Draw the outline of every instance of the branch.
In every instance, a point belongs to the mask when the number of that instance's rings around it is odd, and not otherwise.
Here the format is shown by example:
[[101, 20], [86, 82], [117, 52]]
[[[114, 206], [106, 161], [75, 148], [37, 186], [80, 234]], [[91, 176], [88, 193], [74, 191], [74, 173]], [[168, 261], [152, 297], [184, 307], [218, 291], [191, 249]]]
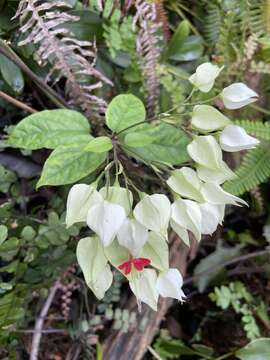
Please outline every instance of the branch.
[[42, 334], [42, 330], [45, 318], [46, 318], [47, 314], [52, 303], [56, 293], [59, 287], [59, 281], [57, 280], [51, 288], [48, 296], [46, 301], [43, 306], [39, 316], [35, 324], [35, 331], [32, 340], [31, 351], [30, 356], [30, 360], [38, 360], [38, 355], [41, 338]]
[[27, 112], [31, 113], [35, 113], [38, 111], [29, 106], [14, 98], [7, 94], [2, 91], [0, 91], [0, 97], [10, 103], [11, 103], [17, 107], [18, 107], [26, 111]]

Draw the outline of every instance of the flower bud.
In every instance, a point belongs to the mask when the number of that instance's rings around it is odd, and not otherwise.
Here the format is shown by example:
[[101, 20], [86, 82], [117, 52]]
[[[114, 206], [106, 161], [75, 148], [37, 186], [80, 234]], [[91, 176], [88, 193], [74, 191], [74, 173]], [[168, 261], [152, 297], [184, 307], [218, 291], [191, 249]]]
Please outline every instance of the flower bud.
[[226, 205], [217, 205], [211, 204], [206, 202], [206, 203], [199, 204], [202, 216], [202, 226], [201, 230], [202, 234], [208, 235], [212, 235], [216, 230], [219, 224], [222, 224], [224, 216], [225, 206]]
[[214, 84], [215, 80], [224, 67], [220, 68], [216, 65], [211, 64], [210, 62], [207, 62], [202, 64], [197, 67], [196, 72], [189, 77], [189, 81], [197, 88], [201, 91], [206, 93], [210, 91], [212, 88]]
[[120, 205], [121, 206], [125, 209], [126, 215], [128, 216], [132, 209], [133, 200], [133, 196], [131, 191], [126, 188], [121, 187], [117, 185], [113, 185], [115, 186], [108, 187], [104, 187], [100, 189], [99, 193], [102, 195], [103, 199], [111, 203]]
[[198, 105], [194, 106], [193, 111], [191, 122], [192, 126], [196, 129], [204, 133], [215, 131], [222, 129], [231, 122], [230, 120], [215, 108], [211, 106], [207, 105]]
[[248, 207], [248, 205], [244, 200], [229, 193], [225, 191], [218, 185], [214, 183], [205, 183], [203, 186], [202, 191], [207, 201], [208, 202], [215, 205], [229, 204], [237, 206], [242, 206], [239, 204], [247, 205]]
[[97, 192], [95, 187], [91, 185], [81, 184], [77, 184], [72, 186], [69, 192], [67, 200], [66, 219], [66, 223], [67, 227], [71, 227], [74, 223], [79, 222], [86, 221], [87, 213], [90, 207], [102, 201], [102, 198], [98, 192]]
[[90, 208], [87, 215], [87, 224], [91, 230], [97, 233], [102, 242], [104, 246], [109, 246], [114, 239], [116, 235], [123, 223], [126, 218], [126, 214], [124, 208], [117, 204], [110, 203], [107, 201], [102, 201], [101, 203], [97, 204]]
[[247, 134], [245, 130], [241, 127], [236, 125], [229, 125], [225, 127], [225, 129], [221, 132], [220, 139], [220, 145], [223, 150], [229, 152], [233, 152], [255, 148], [255, 147], [261, 142], [254, 137], [253, 137]]
[[243, 83], [235, 83], [223, 89], [222, 93], [221, 94], [222, 100], [223, 98], [224, 106], [228, 109], [238, 109], [256, 101], [258, 97], [258, 94]]
[[179, 269], [171, 268], [166, 272], [160, 273], [159, 277], [158, 275], [156, 286], [159, 294], [163, 297], [167, 297], [174, 298], [182, 302], [183, 302], [186, 297], [183, 291], [182, 292], [183, 279], [181, 273], [177, 270]]
[[147, 229], [152, 230], [164, 234], [166, 233], [171, 213], [171, 206], [170, 202], [166, 196], [162, 194], [154, 194], [152, 195], [145, 195], [141, 201], [135, 206], [134, 211], [134, 215], [135, 219], [147, 228]]

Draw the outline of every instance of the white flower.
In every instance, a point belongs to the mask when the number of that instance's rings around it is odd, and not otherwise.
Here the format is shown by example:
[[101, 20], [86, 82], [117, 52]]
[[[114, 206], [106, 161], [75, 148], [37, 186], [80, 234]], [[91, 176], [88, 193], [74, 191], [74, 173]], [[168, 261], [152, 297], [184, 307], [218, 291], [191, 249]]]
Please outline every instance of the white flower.
[[199, 204], [202, 216], [202, 225], [201, 230], [202, 234], [209, 235], [210, 235], [216, 231], [217, 227], [219, 224], [221, 225], [223, 221], [225, 208], [225, 205], [216, 205], [208, 203], [201, 203], [203, 204]]
[[136, 297], [139, 302], [143, 302], [150, 306], [153, 310], [157, 311], [157, 304], [159, 295], [157, 290], [156, 287], [157, 278], [156, 271], [152, 269], [144, 269], [141, 274], [139, 278], [136, 278], [136, 279], [129, 282], [130, 287], [132, 291]]
[[215, 138], [211, 135], [204, 136], [197, 136], [187, 147], [188, 153], [193, 160], [198, 163], [197, 170], [198, 176], [204, 181], [208, 181], [220, 183], [233, 178], [235, 175], [229, 168], [226, 163], [222, 159], [222, 151], [220, 147]]
[[254, 102], [258, 99], [258, 94], [243, 83], [235, 83], [223, 89], [221, 96], [223, 100], [224, 104], [227, 109], [238, 109], [244, 106]]
[[135, 219], [126, 219], [118, 231], [117, 236], [118, 242], [123, 246], [127, 248], [134, 257], [138, 256], [148, 238], [148, 230]]
[[105, 294], [105, 292], [109, 289], [111, 285], [113, 280], [113, 275], [110, 266], [107, 264], [105, 268], [99, 273], [99, 277], [97, 278], [95, 282], [94, 282], [89, 286], [95, 295], [99, 300], [103, 298]]
[[171, 268], [166, 272], [162, 273], [158, 276], [156, 286], [159, 294], [163, 297], [168, 297], [177, 299], [183, 302], [186, 297], [183, 291], [182, 292], [183, 279], [181, 273], [177, 270], [179, 269]]
[[253, 137], [247, 134], [245, 130], [241, 127], [236, 125], [229, 125], [225, 127], [225, 128], [221, 133], [219, 141], [220, 141], [220, 145], [223, 150], [229, 152], [233, 152], [255, 148], [260, 142], [260, 141]]
[[67, 227], [71, 227], [74, 223], [79, 222], [86, 221], [87, 213], [90, 207], [103, 200], [102, 199], [101, 195], [97, 192], [95, 187], [91, 185], [81, 184], [77, 184], [72, 186], [69, 192], [67, 200], [66, 219], [66, 223]]
[[124, 208], [117, 204], [113, 204], [106, 201], [102, 201], [101, 203], [97, 204], [90, 208], [87, 215], [87, 223], [90, 228], [99, 236], [104, 246], [110, 245], [123, 223], [126, 218], [126, 214]]
[[211, 106], [207, 105], [198, 105], [194, 106], [193, 111], [191, 122], [192, 126], [196, 129], [202, 132], [209, 132], [216, 131], [222, 129], [231, 122], [230, 120], [215, 108]]
[[199, 202], [203, 202], [205, 201], [202, 195], [201, 191], [202, 183], [197, 174], [193, 169], [186, 167], [181, 168], [176, 170], [171, 173], [172, 174], [167, 181], [167, 183], [172, 190], [176, 193], [180, 195], [194, 200]]
[[211, 64], [209, 61], [198, 66], [195, 73], [190, 76], [189, 79], [190, 82], [201, 91], [206, 93], [210, 91], [212, 88], [216, 79], [223, 68], [224, 67], [220, 68], [216, 65]]
[[139, 222], [143, 225], [148, 229], [165, 234], [167, 230], [171, 212], [171, 206], [170, 202], [166, 196], [162, 194], [154, 194], [152, 195], [145, 195], [143, 199], [135, 206], [134, 211], [134, 216], [138, 222]]
[[172, 210], [171, 221], [170, 223], [173, 229], [186, 244], [189, 245], [189, 239], [187, 230], [191, 231], [194, 235], [198, 242], [201, 238], [201, 220], [202, 222], [201, 214], [199, 206], [196, 202], [189, 200], [185, 200], [179, 199], [172, 204]]
[[125, 209], [127, 216], [128, 216], [132, 209], [133, 200], [133, 196], [131, 191], [126, 188], [123, 188], [119, 186], [115, 185], [114, 186], [108, 187], [104, 187], [99, 190], [99, 193], [102, 195], [103, 199], [111, 203], [120, 205], [121, 206]]
[[217, 205], [228, 204], [239, 206], [242, 206], [239, 204], [247, 205], [248, 207], [248, 205], [244, 200], [229, 193], [224, 191], [220, 186], [214, 183], [206, 183], [203, 185], [202, 192], [209, 203]]

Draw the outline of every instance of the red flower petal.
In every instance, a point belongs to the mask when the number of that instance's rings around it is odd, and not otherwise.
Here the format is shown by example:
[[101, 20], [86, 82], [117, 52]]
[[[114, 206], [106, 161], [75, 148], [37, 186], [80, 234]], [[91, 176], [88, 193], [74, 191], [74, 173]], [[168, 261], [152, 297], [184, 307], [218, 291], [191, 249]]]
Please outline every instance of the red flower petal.
[[149, 259], [145, 258], [136, 258], [138, 259], [133, 259], [133, 263], [136, 270], [141, 271], [147, 266], [150, 265], [151, 261]]
[[125, 275], [127, 275], [131, 272], [132, 268], [132, 259], [129, 259], [118, 266], [118, 269], [124, 272]]

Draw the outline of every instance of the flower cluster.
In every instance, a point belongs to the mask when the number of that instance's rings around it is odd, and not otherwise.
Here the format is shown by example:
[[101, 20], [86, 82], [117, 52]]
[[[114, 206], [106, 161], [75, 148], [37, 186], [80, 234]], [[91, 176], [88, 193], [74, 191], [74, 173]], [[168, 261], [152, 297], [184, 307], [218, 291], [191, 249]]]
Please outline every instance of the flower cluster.
[[[170, 297], [183, 301], [185, 296], [181, 288], [183, 283], [182, 276], [178, 270], [169, 267], [168, 231], [170, 226], [188, 246], [190, 233], [200, 242], [202, 234], [212, 234], [223, 220], [226, 204], [237, 205], [246, 204], [245, 201], [223, 190], [222, 185], [226, 180], [233, 179], [235, 175], [222, 158], [222, 150], [232, 152], [253, 148], [258, 144], [258, 140], [248, 135], [243, 128], [233, 125], [230, 120], [215, 108], [209, 105], [200, 104], [193, 107], [191, 125], [194, 131], [193, 139], [186, 148], [193, 162], [192, 167], [184, 167], [171, 171], [166, 182], [172, 194], [173, 202], [164, 194], [148, 194], [139, 192], [140, 201], [134, 204], [133, 193], [127, 188], [121, 187], [117, 179], [114, 185], [98, 189], [98, 181], [90, 185], [78, 184], [72, 187], [68, 196], [66, 222], [68, 227], [77, 222], [85, 222], [97, 236], [81, 239], [77, 248], [77, 257], [87, 284], [98, 298], [102, 298], [112, 283], [113, 275], [110, 264], [128, 279], [132, 291], [139, 302], [144, 302], [156, 310], [159, 296]], [[256, 100], [257, 94], [242, 83], [235, 83], [225, 88], [220, 95], [226, 109], [238, 109]], [[194, 85], [194, 89], [206, 92], [211, 90], [217, 77], [222, 69], [210, 63], [206, 63], [199, 66], [189, 80]]]

